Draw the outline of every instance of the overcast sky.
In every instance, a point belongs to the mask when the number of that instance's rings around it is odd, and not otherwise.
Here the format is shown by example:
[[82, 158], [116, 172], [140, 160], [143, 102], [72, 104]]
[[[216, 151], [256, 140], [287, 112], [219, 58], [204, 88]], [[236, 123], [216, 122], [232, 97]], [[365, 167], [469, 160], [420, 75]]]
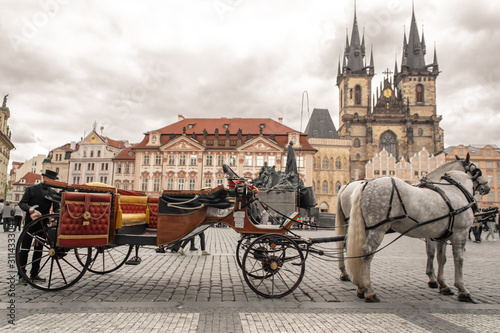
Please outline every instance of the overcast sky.
[[[298, 130], [306, 128], [308, 112], [305, 102], [301, 126], [302, 94], [308, 91], [310, 112], [315, 108], [328, 108], [338, 130], [338, 90], [336, 86], [337, 63], [345, 45], [346, 26], [351, 35], [354, 7], [354, 0], [226, 0], [98, 1], [52, 0], [28, 1], [6, 0], [0, 12], [0, 97], [9, 93], [8, 105], [12, 114], [9, 122], [15, 149], [11, 154], [11, 161], [23, 161], [69, 142], [78, 140], [91, 130], [94, 122], [104, 127], [103, 135], [136, 143], [142, 139], [144, 133], [176, 122], [179, 114], [188, 117], [283, 117], [286, 125]], [[438, 114], [443, 116], [441, 124], [445, 134], [445, 146], [461, 144], [500, 144], [499, 86], [500, 70], [498, 63], [500, 47], [499, 2], [482, 0], [415, 0], [415, 12], [420, 34], [424, 30], [427, 47], [426, 63], [431, 63], [435, 43], [441, 72], [437, 81]], [[380, 84], [385, 68], [393, 70], [396, 57], [400, 66], [404, 28], [409, 31], [412, 6], [411, 0], [357, 0], [357, 15], [360, 28], [364, 29], [367, 53], [373, 45], [375, 68], [374, 88]]]

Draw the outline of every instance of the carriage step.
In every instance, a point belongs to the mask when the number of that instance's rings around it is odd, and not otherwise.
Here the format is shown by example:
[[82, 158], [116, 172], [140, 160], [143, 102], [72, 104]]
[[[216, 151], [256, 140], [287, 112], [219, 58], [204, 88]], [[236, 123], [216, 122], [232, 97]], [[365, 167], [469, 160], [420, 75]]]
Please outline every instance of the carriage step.
[[143, 234], [117, 234], [115, 237], [115, 243], [118, 245], [130, 244], [131, 245], [151, 245], [156, 246], [156, 233], [151, 232], [147, 232]]

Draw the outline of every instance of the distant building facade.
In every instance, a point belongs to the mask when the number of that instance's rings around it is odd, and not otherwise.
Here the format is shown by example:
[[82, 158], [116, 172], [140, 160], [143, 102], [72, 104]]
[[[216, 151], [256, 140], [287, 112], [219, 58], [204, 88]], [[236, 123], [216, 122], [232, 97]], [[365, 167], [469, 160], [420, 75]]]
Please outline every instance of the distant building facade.
[[58, 172], [58, 177], [60, 181], [65, 182], [70, 182], [68, 177], [69, 175], [69, 162], [71, 158], [71, 153], [78, 149], [76, 142], [72, 142], [51, 150], [43, 162], [43, 171], [49, 169]]
[[8, 184], [9, 172], [8, 167], [10, 156], [10, 151], [15, 148], [11, 140], [11, 133], [9, 129], [8, 122], [9, 117], [10, 119], [10, 110], [7, 106], [7, 94], [3, 100], [2, 106], [0, 108], [0, 198], [6, 198], [6, 193], [8, 188]]
[[113, 185], [113, 158], [117, 156], [128, 145], [128, 141], [119, 141], [108, 138], [97, 133], [94, 124], [94, 129], [75, 146], [76, 150], [72, 152], [69, 160], [68, 179], [68, 183], [75, 184], [80, 184], [96, 182]]
[[12, 183], [12, 196], [10, 200], [14, 203], [17, 204], [21, 199], [23, 195], [25, 190], [27, 187], [35, 185], [41, 182], [41, 175], [36, 173], [30, 172], [26, 174], [17, 181]]
[[319, 210], [324, 213], [334, 213], [336, 209], [337, 195], [340, 187], [346, 184], [350, 181], [350, 156], [351, 140], [340, 139], [329, 112], [327, 109], [314, 109], [312, 113], [305, 131], [308, 135], [308, 142], [318, 151], [314, 154], [313, 165], [313, 179], [315, 199]]
[[486, 208], [492, 206], [500, 207], [500, 148], [495, 145], [459, 145], [446, 148], [447, 153], [446, 160], [449, 161], [455, 160], [457, 156], [464, 159], [469, 152], [470, 154], [470, 160], [481, 169], [483, 177], [487, 179], [490, 187], [490, 193], [482, 197], [480, 203], [479, 201], [480, 208]]
[[[257, 178], [262, 167], [265, 163], [279, 171], [285, 171], [288, 142], [293, 142], [299, 175], [307, 187], [313, 185], [312, 167], [315, 150], [309, 143], [306, 135], [271, 119], [265, 118], [185, 118], [179, 115], [179, 121], [171, 125], [147, 133], [141, 143], [132, 146], [127, 156], [134, 156], [135, 166], [134, 179], [116, 178], [114, 185], [119, 186], [128, 180], [129, 184], [133, 181], [134, 189], [156, 196], [164, 190], [192, 190], [226, 184], [222, 168], [223, 163], [229, 165], [240, 177]], [[113, 160], [117, 163], [127, 163], [121, 155]]]

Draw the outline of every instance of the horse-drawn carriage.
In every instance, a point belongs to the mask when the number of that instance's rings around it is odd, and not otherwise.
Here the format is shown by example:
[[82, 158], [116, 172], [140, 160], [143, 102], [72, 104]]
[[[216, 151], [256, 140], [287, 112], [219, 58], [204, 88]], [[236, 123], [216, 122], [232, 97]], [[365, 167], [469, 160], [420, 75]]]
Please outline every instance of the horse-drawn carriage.
[[[31, 222], [20, 235], [16, 250], [18, 269], [22, 277], [32, 286], [41, 290], [54, 291], [70, 287], [83, 277], [86, 271], [99, 274], [109, 273], [121, 267], [129, 258], [134, 247], [149, 245], [156, 246], [166, 246], [191, 238], [217, 223], [223, 223], [242, 235], [236, 250], [237, 261], [250, 288], [261, 296], [273, 298], [285, 296], [293, 291], [301, 282], [305, 269], [305, 261], [312, 244], [337, 240], [345, 237], [333, 237], [307, 241], [293, 234], [287, 234], [298, 212], [285, 217], [280, 225], [263, 225], [256, 222], [251, 209], [258, 201], [255, 188], [244, 179], [237, 177], [227, 165], [223, 167], [228, 177], [229, 188], [220, 187], [195, 191], [165, 191], [161, 197], [149, 197], [140, 192], [126, 191], [100, 184], [70, 185], [56, 181], [49, 180], [46, 185], [61, 189], [57, 197], [51, 199], [61, 204], [59, 214], [45, 215]], [[34, 258], [21, 267], [19, 257], [28, 256], [28, 252]], [[31, 244], [30, 248], [23, 248], [23, 242]], [[42, 276], [46, 281], [29, 278]], [[31, 238], [32, 242], [25, 242], [25, 238]]]

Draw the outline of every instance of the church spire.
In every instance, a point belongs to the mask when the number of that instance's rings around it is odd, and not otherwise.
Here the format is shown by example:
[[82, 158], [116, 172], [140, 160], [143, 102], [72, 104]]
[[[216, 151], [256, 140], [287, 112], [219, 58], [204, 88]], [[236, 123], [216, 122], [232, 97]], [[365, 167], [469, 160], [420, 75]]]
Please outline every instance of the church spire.
[[361, 72], [364, 66], [363, 63], [363, 59], [365, 54], [364, 45], [364, 36], [363, 39], [363, 43], [361, 43], [358, 24], [357, 20], [356, 9], [355, 7], [354, 12], [354, 20], [353, 25], [350, 42], [348, 40], [346, 35], [346, 51], [345, 56], [347, 59], [347, 66], [352, 73]]
[[425, 51], [425, 40], [423, 39], [424, 44], [423, 46], [419, 36], [418, 29], [415, 16], [414, 8], [412, 8], [412, 15], [409, 35], [408, 37], [408, 41], [406, 41], [406, 33], [403, 46], [404, 52], [404, 60], [409, 69], [413, 69], [420, 70], [425, 68], [425, 61], [424, 57]]
[[433, 67], [433, 72], [438, 72], [439, 70], [437, 58], [436, 47], [434, 44], [434, 50]]

